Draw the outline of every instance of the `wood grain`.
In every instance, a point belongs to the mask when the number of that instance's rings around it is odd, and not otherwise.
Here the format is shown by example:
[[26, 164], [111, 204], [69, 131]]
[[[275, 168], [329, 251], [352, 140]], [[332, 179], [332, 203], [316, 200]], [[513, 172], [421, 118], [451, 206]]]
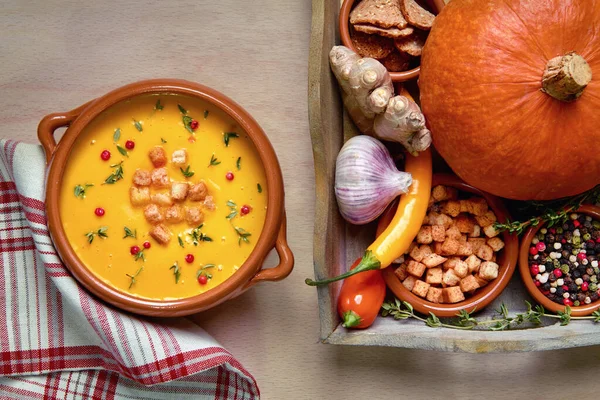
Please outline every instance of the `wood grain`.
[[[240, 297], [213, 310], [197, 315], [195, 320], [234, 354], [257, 379], [263, 399], [388, 399], [392, 398], [431, 399], [529, 398], [548, 399], [590, 395], [595, 388], [595, 377], [600, 366], [599, 347], [535, 353], [475, 355], [376, 347], [322, 345], [319, 340], [319, 320], [316, 290], [303, 284], [305, 278], [313, 275], [313, 233], [315, 194], [315, 179], [308, 119], [308, 78], [311, 5], [309, 1], [234, 0], [208, 1], [119, 1], [85, 2], [70, 0], [25, 1], [4, 0], [0, 14], [0, 120], [1, 136], [34, 142], [38, 121], [48, 113], [68, 110], [123, 84], [146, 78], [173, 77], [193, 80], [215, 88], [236, 100], [254, 116], [268, 134], [279, 156], [285, 181], [290, 245], [296, 256], [295, 271], [282, 282], [260, 284]], [[273, 266], [278, 260], [271, 254], [266, 265]]]

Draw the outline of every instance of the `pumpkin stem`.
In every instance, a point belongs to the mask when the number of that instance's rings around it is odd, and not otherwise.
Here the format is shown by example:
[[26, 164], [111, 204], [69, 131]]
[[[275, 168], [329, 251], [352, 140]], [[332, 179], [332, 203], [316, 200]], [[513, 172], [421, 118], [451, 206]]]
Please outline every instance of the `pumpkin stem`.
[[542, 79], [542, 91], [547, 94], [560, 101], [569, 102], [573, 101], [580, 97], [592, 78], [592, 71], [586, 60], [581, 56], [574, 52], [570, 52], [562, 56], [558, 56], [548, 61]]

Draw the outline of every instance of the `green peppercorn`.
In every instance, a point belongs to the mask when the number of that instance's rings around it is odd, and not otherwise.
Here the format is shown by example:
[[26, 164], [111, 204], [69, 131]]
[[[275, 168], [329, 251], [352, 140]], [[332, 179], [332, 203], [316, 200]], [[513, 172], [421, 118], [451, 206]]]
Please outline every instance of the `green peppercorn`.
[[583, 237], [584, 241], [587, 241], [591, 239], [591, 234], [587, 233], [583, 235]]
[[[572, 242], [575, 247], [579, 247], [581, 243], [581, 239], [580, 236], [575, 236], [572, 238]], [[572, 254], [576, 254], [579, 252], [575, 252]]]
[[595, 275], [591, 275], [590, 277], [590, 281], [593, 282], [597, 282], [597, 276]]
[[596, 220], [592, 222], [592, 226], [597, 229], [600, 229], [600, 221], [596, 221]]
[[[596, 292], [598, 288], [598, 287], [596, 283], [592, 283], [593, 284], [589, 285], [589, 290], [593, 291], [591, 292]], [[594, 282], [594, 279], [590, 279], [593, 281], [591, 282]], [[594, 278], [593, 276], [592, 278]]]
[[562, 227], [558, 227], [556, 230], [557, 235], [558, 234], [562, 234], [563, 233], [563, 229]]
[[563, 273], [564, 274], [568, 274], [569, 272], [569, 266], [566, 264], [562, 264], [560, 267], [560, 268]]
[[580, 306], [580, 302], [581, 301], [577, 300], [573, 302], [573, 305], [576, 306]]

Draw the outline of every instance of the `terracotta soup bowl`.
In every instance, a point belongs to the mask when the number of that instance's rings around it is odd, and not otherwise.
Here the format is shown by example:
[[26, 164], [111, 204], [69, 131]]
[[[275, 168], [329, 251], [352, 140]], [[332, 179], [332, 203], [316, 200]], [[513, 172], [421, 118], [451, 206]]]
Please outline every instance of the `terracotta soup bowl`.
[[[449, 304], [443, 304], [430, 302], [414, 294], [405, 287], [395, 273], [397, 265], [393, 265], [383, 270], [383, 275], [388, 287], [398, 299], [409, 302], [418, 311], [424, 314], [432, 312], [439, 317], [453, 317], [461, 310], [472, 312], [476, 310], [481, 310], [491, 303], [506, 287], [516, 268], [518, 251], [518, 240], [516, 236], [503, 232], [501, 237], [505, 245], [497, 254], [497, 263], [499, 267], [498, 277], [482, 288], [477, 289], [473, 295], [467, 295], [465, 301]], [[485, 199], [499, 221], [505, 221], [511, 217], [499, 198], [481, 191], [466, 183], [456, 176], [448, 174], [433, 174], [432, 187], [442, 185], [458, 189], [460, 195], [466, 193], [476, 195]], [[389, 207], [380, 219], [377, 232], [383, 231], [391, 221], [396, 209], [396, 205]]]
[[[137, 82], [114, 90], [71, 111], [47, 115], [39, 124], [38, 135], [47, 157], [46, 208], [50, 232], [59, 256], [78, 282], [100, 299], [124, 310], [149, 316], [176, 317], [203, 311], [238, 295], [256, 283], [283, 279], [292, 271], [294, 260], [287, 243], [283, 180], [277, 157], [266, 135], [254, 119], [241, 107], [223, 94], [202, 85], [181, 80], [162, 79]], [[279, 255], [279, 263], [275, 268], [262, 269], [263, 261], [274, 247]], [[68, 127], [58, 144], [53, 134], [60, 127]]]
[[[339, 17], [339, 27], [340, 37], [342, 44], [356, 52], [356, 49], [352, 42], [350, 34], [350, 26], [349, 17], [354, 5], [360, 1], [352, 0], [344, 0], [341, 7]], [[391, 79], [395, 82], [403, 82], [412, 80], [418, 78], [420, 71], [420, 66], [405, 71], [397, 72], [390, 72]], [[434, 14], [438, 14], [445, 5], [444, 0], [426, 0], [425, 2], [429, 8]]]
[[[532, 241], [541, 229], [545, 228], [547, 224], [539, 224], [538, 226], [530, 227], [524, 234], [521, 240], [521, 245], [519, 253], [519, 270], [523, 281], [528, 292], [538, 304], [542, 305], [545, 309], [555, 313], [565, 310], [565, 306], [557, 303], [547, 298], [535, 284], [534, 277], [531, 275], [529, 262], [530, 250], [532, 246]], [[596, 301], [578, 306], [570, 305], [572, 316], [584, 316], [592, 314], [594, 311], [600, 308], [600, 299]], [[582, 205], [575, 213], [581, 215], [581, 214], [592, 217], [596, 221], [600, 221], [600, 207], [589, 205]]]

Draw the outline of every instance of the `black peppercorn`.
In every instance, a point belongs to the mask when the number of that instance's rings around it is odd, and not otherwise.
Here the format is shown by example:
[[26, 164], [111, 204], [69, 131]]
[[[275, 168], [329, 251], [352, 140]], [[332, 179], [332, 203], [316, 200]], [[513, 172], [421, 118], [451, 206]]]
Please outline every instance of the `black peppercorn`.
[[599, 298], [599, 294], [598, 296], [597, 292], [593, 292], [590, 296], [591, 301], [593, 302], [598, 300]]
[[578, 288], [576, 284], [574, 283], [572, 283], [568, 285], [569, 291], [569, 292], [573, 293], [577, 292]]
[[557, 279], [554, 274], [555, 273], [550, 273], [548, 278], [549, 282], [555, 282]]
[[550, 290], [551, 286], [550, 283], [546, 282], [548, 283], [546, 283], [542, 285], [542, 289], [546, 291]]
[[574, 270], [571, 274], [572, 277], [576, 279], [581, 277], [581, 274], [577, 268], [576, 270]]
[[582, 293], [580, 293], [577, 295], [577, 299], [582, 303], [584, 302], [586, 295]]
[[558, 287], [556, 290], [555, 294], [562, 297], [562, 296], [564, 293], [564, 291], [562, 287]]
[[582, 277], [583, 280], [587, 282], [589, 282], [590, 278], [591, 277], [587, 274], [584, 274]]

